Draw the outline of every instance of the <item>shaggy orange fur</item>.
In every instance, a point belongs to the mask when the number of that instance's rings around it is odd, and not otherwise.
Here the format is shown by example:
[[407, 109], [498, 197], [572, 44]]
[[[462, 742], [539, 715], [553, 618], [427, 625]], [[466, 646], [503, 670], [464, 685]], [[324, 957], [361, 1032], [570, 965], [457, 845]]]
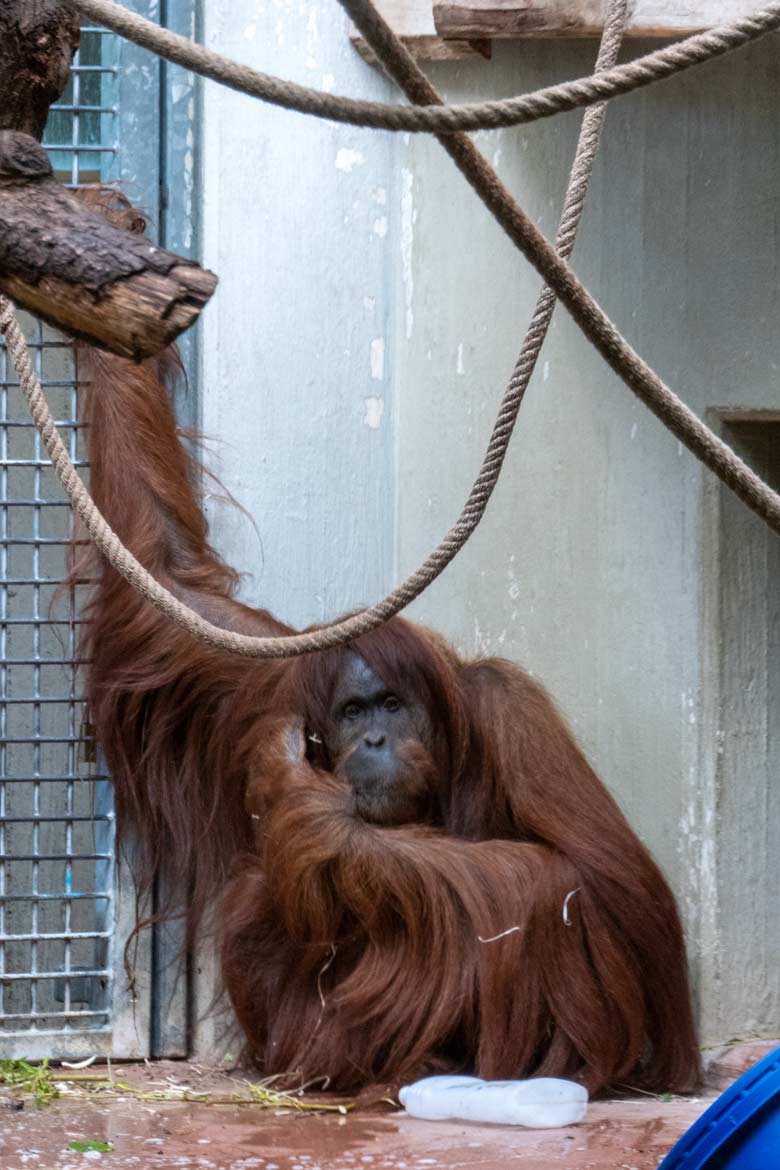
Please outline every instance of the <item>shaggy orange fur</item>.
[[[430, 823], [382, 827], [355, 816], [346, 786], [328, 770], [326, 755], [289, 754], [289, 727], [319, 731], [347, 650], [336, 650], [280, 664], [237, 658], [199, 644], [163, 617], [108, 566], [100, 565], [82, 651], [91, 660], [88, 699], [97, 733], [113, 775], [120, 828], [139, 838], [145, 880], [163, 873], [188, 912], [190, 946], [204, 909], [216, 906], [224, 978], [255, 1065], [265, 1074], [299, 1071], [307, 1078], [326, 1075], [339, 1090], [441, 1070], [471, 1070], [484, 1077], [555, 1075], [581, 1078], [593, 1091], [617, 1083], [661, 1091], [691, 1089], [700, 1075], [682, 933], [674, 899], [663, 876], [584, 757], [544, 690], [518, 667], [502, 660], [464, 661], [436, 634], [398, 618], [352, 645], [381, 679], [424, 704], [435, 732], [433, 748], [419, 764], [436, 776], [437, 809]], [[214, 623], [253, 634], [282, 634], [289, 628], [268, 613], [235, 601], [236, 576], [210, 547], [200, 499], [200, 466], [178, 431], [165, 383], [176, 370], [171, 356], [139, 366], [90, 350], [81, 355], [89, 381], [86, 420], [94, 498], [119, 536], [153, 575]]]

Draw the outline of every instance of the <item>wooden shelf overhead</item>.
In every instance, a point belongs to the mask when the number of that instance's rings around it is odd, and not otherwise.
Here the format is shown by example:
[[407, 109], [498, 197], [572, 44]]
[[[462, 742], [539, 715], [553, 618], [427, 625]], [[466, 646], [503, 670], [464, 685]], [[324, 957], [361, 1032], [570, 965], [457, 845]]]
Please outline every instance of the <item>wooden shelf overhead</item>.
[[[606, 0], [375, 0], [378, 8], [419, 60], [432, 60], [489, 57], [492, 40], [544, 38], [579, 38], [599, 36], [603, 28]], [[758, 0], [636, 0], [631, 6], [627, 31], [628, 36], [674, 39], [700, 30], [747, 16], [758, 7]], [[352, 40], [363, 56], [370, 61], [373, 55], [355, 33]]]
[[[490, 39], [479, 38], [442, 37], [438, 35], [434, 23], [432, 0], [375, 0], [375, 5], [418, 60], [455, 60], [473, 58], [485, 58], [490, 56]], [[353, 27], [351, 41], [363, 58], [371, 65], [378, 65], [372, 51]]]

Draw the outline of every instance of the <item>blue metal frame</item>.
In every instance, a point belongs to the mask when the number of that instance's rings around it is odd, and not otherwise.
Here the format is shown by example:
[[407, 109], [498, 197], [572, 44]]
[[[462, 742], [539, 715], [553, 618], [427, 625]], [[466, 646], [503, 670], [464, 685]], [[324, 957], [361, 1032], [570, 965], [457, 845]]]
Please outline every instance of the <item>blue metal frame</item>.
[[[199, 253], [198, 177], [200, 162], [198, 127], [200, 122], [201, 88], [200, 78], [179, 67], [161, 60], [159, 68], [160, 110], [161, 127], [158, 172], [160, 217], [159, 222], [159, 240], [167, 248], [180, 255], [197, 257]], [[190, 970], [183, 956], [184, 923], [174, 921], [155, 925], [153, 933], [151, 1047], [153, 1056], [187, 1056], [190, 1049], [192, 999]], [[199, 338], [196, 326], [179, 339], [179, 346], [186, 377], [178, 392], [176, 405], [178, 417], [185, 426], [195, 427], [198, 417], [196, 386]], [[183, 35], [200, 39], [201, 12], [199, 0], [161, 0], [159, 23]]]

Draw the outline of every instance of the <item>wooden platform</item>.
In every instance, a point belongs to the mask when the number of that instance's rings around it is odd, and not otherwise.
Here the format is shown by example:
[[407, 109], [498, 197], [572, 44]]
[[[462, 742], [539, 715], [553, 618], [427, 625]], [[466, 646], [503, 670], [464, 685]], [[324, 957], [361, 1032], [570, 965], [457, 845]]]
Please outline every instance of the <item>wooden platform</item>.
[[[493, 40], [541, 38], [578, 38], [599, 36], [602, 30], [607, 0], [376, 0], [377, 6], [419, 60], [472, 59], [488, 57]], [[758, 0], [637, 0], [631, 5], [627, 34], [634, 37], [677, 38], [702, 29], [748, 16], [760, 6]], [[368, 61], [372, 53], [356, 34], [353, 38], [356, 47]]]

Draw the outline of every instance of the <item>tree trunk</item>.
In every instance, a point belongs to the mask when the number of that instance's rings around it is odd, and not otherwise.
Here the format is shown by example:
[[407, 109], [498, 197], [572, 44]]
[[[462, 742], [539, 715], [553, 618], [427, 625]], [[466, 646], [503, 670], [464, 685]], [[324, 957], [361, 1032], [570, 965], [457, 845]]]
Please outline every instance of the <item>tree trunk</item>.
[[72, 58], [79, 44], [79, 15], [73, 8], [56, 0], [0, 0], [0, 129], [16, 129], [38, 139], [42, 137], [50, 105], [60, 97], [67, 83]]

